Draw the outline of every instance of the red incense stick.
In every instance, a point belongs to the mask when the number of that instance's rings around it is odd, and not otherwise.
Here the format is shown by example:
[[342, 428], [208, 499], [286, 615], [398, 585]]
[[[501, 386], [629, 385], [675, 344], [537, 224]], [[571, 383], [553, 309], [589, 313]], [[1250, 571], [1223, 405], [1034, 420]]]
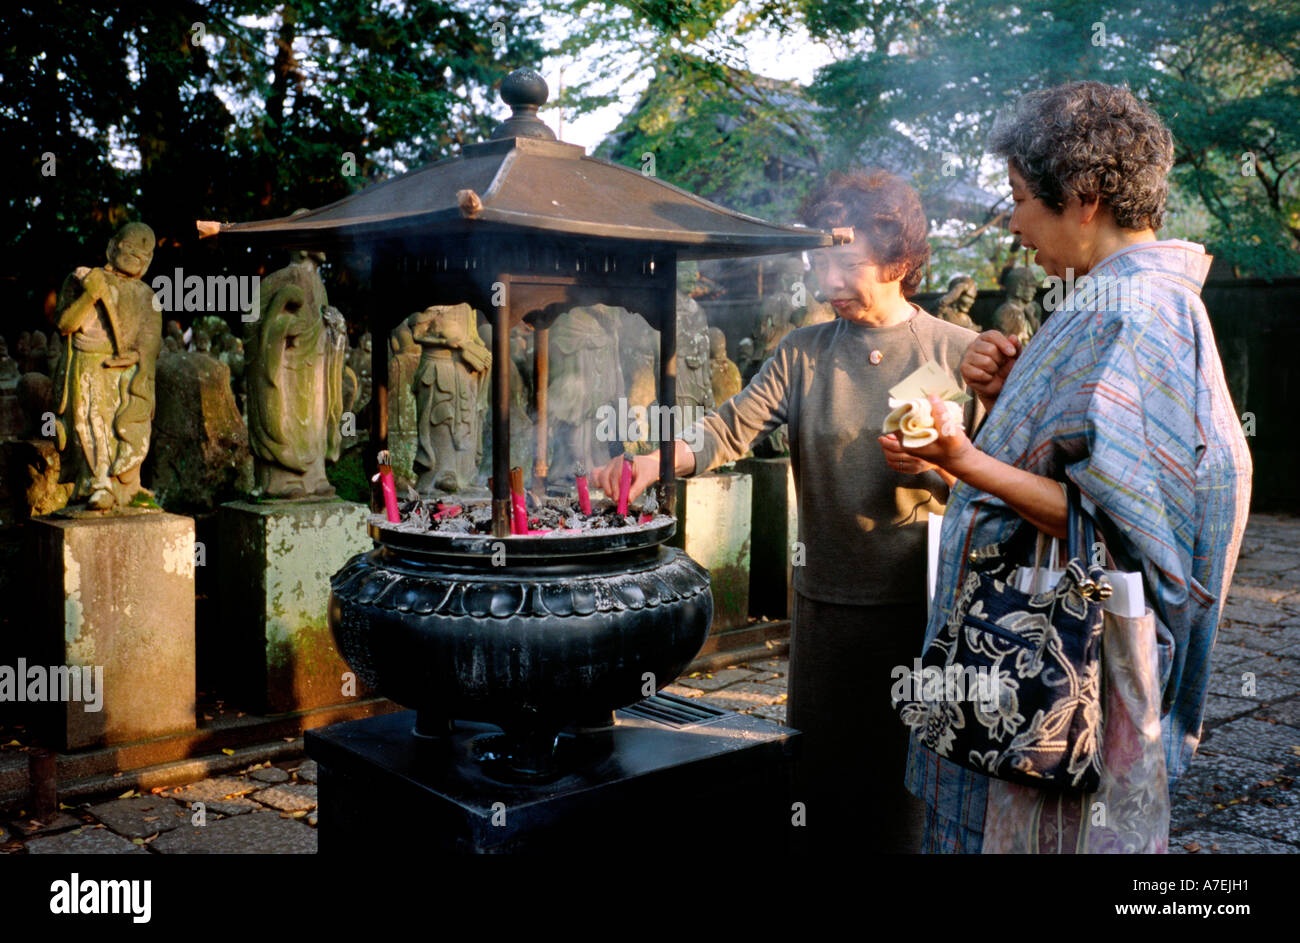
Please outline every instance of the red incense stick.
[[378, 470], [377, 476], [380, 480], [385, 504], [386, 517], [389, 523], [400, 523], [401, 519], [398, 507], [395, 486], [395, 481], [390, 462], [389, 451], [379, 451], [377, 460]]
[[529, 531], [526, 504], [523, 485], [523, 473], [522, 468], [511, 468], [510, 473], [511, 496], [513, 513], [512, 524], [512, 533], [518, 535], [526, 535]]
[[583, 514], [590, 516], [592, 513], [592, 509], [587, 477], [585, 473], [576, 474], [576, 482], [580, 509]]
[[619, 491], [617, 509], [617, 513], [621, 516], [627, 516], [629, 494], [631, 489], [632, 475], [632, 465], [633, 457], [631, 453], [624, 453], [623, 462], [620, 473]]

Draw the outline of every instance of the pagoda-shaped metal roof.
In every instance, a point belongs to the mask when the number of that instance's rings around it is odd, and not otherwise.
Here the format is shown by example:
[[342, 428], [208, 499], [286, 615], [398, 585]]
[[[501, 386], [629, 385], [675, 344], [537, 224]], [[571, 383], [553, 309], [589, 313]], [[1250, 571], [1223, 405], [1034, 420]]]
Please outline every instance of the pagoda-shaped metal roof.
[[503, 81], [502, 98], [514, 108], [514, 115], [495, 130], [490, 141], [464, 146], [462, 153], [374, 185], [324, 207], [273, 220], [222, 224], [200, 223], [200, 231], [269, 245], [308, 249], [325, 249], [397, 241], [410, 245], [444, 243], [479, 234], [549, 234], [565, 241], [614, 240], [652, 249], [671, 249], [679, 259], [703, 259], [797, 251], [832, 245], [832, 234], [800, 227], [780, 226], [718, 205], [642, 172], [586, 155], [582, 147], [557, 141], [548, 127], [536, 117], [536, 109], [547, 100], [545, 81], [532, 70], [518, 70]]

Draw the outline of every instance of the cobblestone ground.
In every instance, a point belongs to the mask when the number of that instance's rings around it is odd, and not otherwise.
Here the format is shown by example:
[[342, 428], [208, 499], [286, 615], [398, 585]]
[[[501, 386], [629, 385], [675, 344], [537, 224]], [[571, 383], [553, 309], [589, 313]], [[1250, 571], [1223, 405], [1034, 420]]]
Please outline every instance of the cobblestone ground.
[[[1252, 515], [1215, 649], [1203, 744], [1189, 771], [1172, 789], [1171, 853], [1300, 853], [1300, 610], [1300, 517]], [[316, 764], [308, 759], [258, 767], [145, 796], [132, 795], [66, 808], [51, 822], [12, 821], [0, 824], [0, 851], [35, 853], [312, 853], [316, 851]], [[692, 672], [667, 688], [666, 692], [784, 723], [788, 658], [769, 657], [708, 672]], [[206, 825], [194, 825], [197, 804], [202, 802]]]
[[316, 819], [316, 763], [303, 758], [274, 765], [262, 764], [243, 771], [142, 795], [131, 792], [98, 803], [62, 804], [59, 814], [44, 822], [22, 817], [0, 827], [0, 851], [34, 854], [123, 853], [189, 854], [254, 853], [313, 853], [317, 851]]

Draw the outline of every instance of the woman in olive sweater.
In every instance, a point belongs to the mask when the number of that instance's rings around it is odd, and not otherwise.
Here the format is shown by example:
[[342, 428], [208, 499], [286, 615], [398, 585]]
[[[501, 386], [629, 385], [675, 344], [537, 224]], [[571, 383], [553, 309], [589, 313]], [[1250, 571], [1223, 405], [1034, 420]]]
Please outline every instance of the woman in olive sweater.
[[[942, 511], [950, 481], [931, 464], [895, 449], [886, 452], [878, 438], [889, 407], [888, 390], [930, 360], [954, 377], [974, 333], [931, 316], [906, 299], [918, 286], [929, 254], [926, 218], [916, 192], [897, 176], [878, 170], [833, 177], [807, 204], [803, 219], [815, 228], [854, 227], [853, 242], [811, 253], [815, 272], [837, 319], [791, 332], [751, 382], [674, 443], [677, 475], [701, 474], [744, 456], [753, 443], [787, 422], [797, 497], [802, 566], [795, 567], [788, 724], [804, 733], [804, 752], [797, 766], [795, 800], [805, 803], [806, 827], [796, 832], [796, 847], [816, 852], [832, 844], [874, 851], [915, 851], [919, 844], [923, 807], [901, 786], [908, 740], [889, 699], [896, 666], [910, 667], [921, 646], [926, 620], [926, 539], [928, 514]], [[634, 460], [632, 496], [658, 479], [657, 453]], [[622, 458], [593, 472], [594, 482], [608, 493], [616, 491]], [[970, 429], [980, 408], [972, 399], [964, 418]]]

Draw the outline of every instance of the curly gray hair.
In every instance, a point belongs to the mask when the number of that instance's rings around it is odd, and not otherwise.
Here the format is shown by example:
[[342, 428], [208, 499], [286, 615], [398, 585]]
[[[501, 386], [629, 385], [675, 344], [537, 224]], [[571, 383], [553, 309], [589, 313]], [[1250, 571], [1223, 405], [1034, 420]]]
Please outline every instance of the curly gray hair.
[[1152, 108], [1125, 88], [1092, 81], [1077, 81], [1026, 94], [996, 119], [989, 141], [990, 151], [1008, 160], [1038, 198], [1059, 215], [1071, 196], [1086, 201], [1095, 197], [1107, 203], [1119, 227], [1134, 230], [1161, 227], [1168, 193], [1167, 176], [1173, 165], [1173, 137]]

